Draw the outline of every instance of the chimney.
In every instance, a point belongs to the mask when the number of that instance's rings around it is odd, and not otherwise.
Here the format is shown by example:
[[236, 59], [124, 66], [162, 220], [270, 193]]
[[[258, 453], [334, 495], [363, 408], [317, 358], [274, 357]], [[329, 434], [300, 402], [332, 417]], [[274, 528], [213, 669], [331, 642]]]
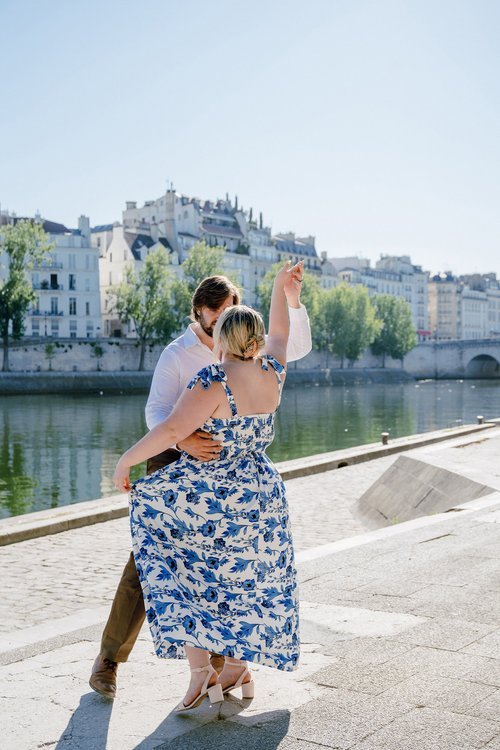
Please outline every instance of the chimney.
[[78, 227], [80, 231], [82, 236], [87, 240], [88, 245], [90, 245], [90, 222], [89, 217], [85, 216], [86, 215], [81, 215], [78, 220]]

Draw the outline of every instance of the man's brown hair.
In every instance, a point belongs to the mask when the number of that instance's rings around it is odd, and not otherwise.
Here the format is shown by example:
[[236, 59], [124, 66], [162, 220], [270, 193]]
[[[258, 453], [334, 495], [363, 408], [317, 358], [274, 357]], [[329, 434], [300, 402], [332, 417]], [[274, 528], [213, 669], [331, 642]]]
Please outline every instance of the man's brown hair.
[[232, 296], [232, 300], [234, 305], [240, 304], [240, 294], [238, 288], [226, 276], [213, 276], [205, 279], [199, 284], [193, 295], [192, 302], [192, 316], [196, 322], [199, 320], [199, 312], [202, 307], [207, 307], [212, 310], [216, 310], [225, 302], [228, 297]]

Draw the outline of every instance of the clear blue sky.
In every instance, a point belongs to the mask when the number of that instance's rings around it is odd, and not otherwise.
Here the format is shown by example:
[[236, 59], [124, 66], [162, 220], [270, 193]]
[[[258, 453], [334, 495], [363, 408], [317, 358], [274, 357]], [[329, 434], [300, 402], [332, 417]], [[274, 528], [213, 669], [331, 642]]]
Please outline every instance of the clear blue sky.
[[158, 198], [169, 179], [180, 192], [207, 198], [238, 194], [243, 207], [261, 211], [274, 230], [316, 235], [318, 249], [331, 255], [360, 254], [376, 260], [382, 252], [406, 254], [429, 270], [500, 271], [500, 3], [495, 0], [222, 0], [115, 0], [56, 1], [0, 0], [0, 68], [2, 72], [2, 115], [0, 119], [0, 200], [2, 207], [27, 215], [39, 209], [45, 217], [75, 226], [79, 213], [89, 214], [93, 225], [120, 220], [125, 201]]

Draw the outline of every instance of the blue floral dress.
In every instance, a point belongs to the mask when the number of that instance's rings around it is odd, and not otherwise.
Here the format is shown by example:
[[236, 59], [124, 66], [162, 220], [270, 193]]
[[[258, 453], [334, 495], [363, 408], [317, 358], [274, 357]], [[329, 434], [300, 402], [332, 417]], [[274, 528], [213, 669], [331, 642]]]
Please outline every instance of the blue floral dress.
[[[157, 655], [164, 658], [185, 658], [184, 644], [288, 671], [296, 669], [300, 649], [298, 631], [298, 593], [288, 509], [283, 481], [265, 452], [274, 435], [274, 413], [239, 416], [222, 364], [214, 364], [200, 371], [187, 387], [192, 389], [199, 380], [205, 389], [215, 383], [222, 383], [233, 415], [229, 418], [209, 418], [202, 427], [223, 445], [219, 460], [201, 463], [184, 452], [177, 461], [134, 483], [130, 496], [130, 518], [135, 561], [144, 594], [146, 611]], [[271, 356], [263, 356], [262, 368], [275, 370], [280, 389], [283, 367]]]

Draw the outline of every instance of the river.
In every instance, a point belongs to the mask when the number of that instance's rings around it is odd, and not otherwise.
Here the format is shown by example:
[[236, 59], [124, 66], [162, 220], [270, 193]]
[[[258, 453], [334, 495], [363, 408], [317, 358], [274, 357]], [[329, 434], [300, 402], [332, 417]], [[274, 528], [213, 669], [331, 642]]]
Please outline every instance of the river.
[[[147, 394], [106, 396], [73, 395], [27, 396], [3, 396], [0, 400], [0, 518], [16, 515], [114, 494], [111, 478], [117, 457], [146, 430], [143, 411]], [[456, 380], [383, 385], [285, 387], [281, 409], [277, 415], [275, 440], [269, 451], [271, 458], [277, 461], [379, 441], [381, 431], [388, 431], [393, 438], [474, 422], [480, 413], [486, 418], [500, 417], [500, 381], [484, 380]], [[141, 476], [144, 467], [137, 467], [134, 476]]]

